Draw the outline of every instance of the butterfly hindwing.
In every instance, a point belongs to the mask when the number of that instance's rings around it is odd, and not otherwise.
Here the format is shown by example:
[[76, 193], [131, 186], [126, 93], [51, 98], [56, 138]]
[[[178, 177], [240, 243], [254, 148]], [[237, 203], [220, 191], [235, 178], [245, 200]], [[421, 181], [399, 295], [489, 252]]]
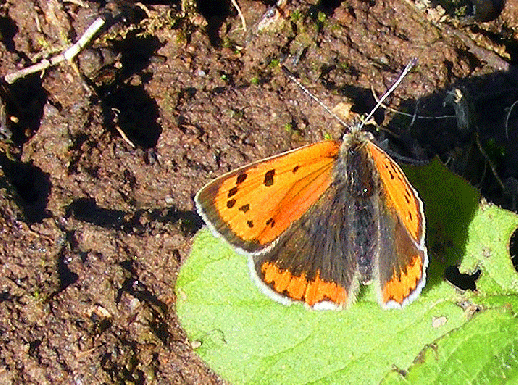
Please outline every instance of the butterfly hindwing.
[[353, 205], [348, 204], [351, 198], [345, 185], [338, 183], [333, 183], [313, 206], [279, 238], [278, 242], [267, 253], [254, 255], [255, 273], [261, 282], [263, 291], [273, 298], [279, 301], [279, 297], [284, 297], [286, 301], [280, 300], [281, 303], [291, 300], [301, 301], [314, 308], [339, 308], [344, 307], [354, 300], [358, 287], [358, 270], [354, 229], [350, 224], [357, 215]]
[[294, 221], [298, 220], [329, 186], [334, 162], [339, 155], [340, 141], [323, 141], [294, 150], [248, 165], [224, 175], [207, 185], [197, 194], [195, 199], [199, 213], [215, 232], [219, 234], [232, 244], [246, 252], [257, 252], [269, 247]]

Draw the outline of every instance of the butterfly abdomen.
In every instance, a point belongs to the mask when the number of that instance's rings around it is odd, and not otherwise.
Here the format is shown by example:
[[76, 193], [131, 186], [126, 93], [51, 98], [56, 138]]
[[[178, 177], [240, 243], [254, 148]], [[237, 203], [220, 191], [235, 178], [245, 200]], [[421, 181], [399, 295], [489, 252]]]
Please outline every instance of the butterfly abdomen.
[[353, 135], [350, 139], [342, 164], [337, 163], [337, 174], [335, 179], [341, 186], [342, 193], [338, 195], [344, 198], [344, 202], [337, 202], [337, 206], [343, 205], [348, 208], [345, 213], [349, 240], [344, 240], [344, 245], [348, 245], [350, 255], [356, 261], [359, 274], [359, 278], [362, 283], [367, 283], [371, 282], [375, 252], [378, 246], [378, 206], [377, 195], [379, 188], [379, 183], [375, 177], [374, 167], [365, 148], [363, 140]]

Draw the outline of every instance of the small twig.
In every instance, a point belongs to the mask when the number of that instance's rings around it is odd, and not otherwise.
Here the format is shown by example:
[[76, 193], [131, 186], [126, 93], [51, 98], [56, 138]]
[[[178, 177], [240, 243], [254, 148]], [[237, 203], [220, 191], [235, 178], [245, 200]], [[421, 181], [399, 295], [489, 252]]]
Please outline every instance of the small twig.
[[118, 109], [114, 108], [112, 108], [112, 111], [115, 112], [116, 116], [116, 117], [114, 120], [113, 127], [116, 129], [123, 139], [125, 141], [133, 148], [136, 148], [136, 146], [129, 138], [124, 131], [120, 128], [117, 119], [118, 121], [118, 116], [120, 112]]
[[480, 60], [485, 61], [488, 65], [497, 70], [507, 72], [510, 68], [510, 64], [495, 53], [487, 49], [483, 48], [479, 46], [471, 39], [463, 33], [452, 28], [448, 27], [448, 31], [452, 32], [456, 36], [465, 44], [470, 52]]
[[509, 138], [508, 133], [508, 125], [511, 114], [512, 111], [516, 104], [518, 104], [518, 100], [516, 100], [510, 107], [506, 115], [505, 122], [505, 132], [507, 140]]
[[93, 22], [75, 44], [74, 44], [62, 53], [50, 59], [46, 59], [38, 63], [31, 66], [10, 74], [7, 74], [4, 78], [8, 84], [12, 84], [17, 80], [31, 74], [42, 71], [50, 67], [58, 64], [64, 61], [72, 61], [79, 53], [93, 38], [103, 26], [105, 22], [104, 18], [100, 17]]
[[0, 136], [5, 136], [5, 135], [9, 136], [10, 131], [8, 127], [7, 126], [7, 117], [5, 109], [5, 106], [0, 96]]
[[481, 143], [480, 140], [478, 133], [476, 133], [475, 136], [476, 144], [480, 152], [486, 160], [498, 184], [502, 190], [503, 191], [505, 191], [505, 186], [503, 182], [499, 176], [496, 170], [496, 168], [492, 161], [483, 148]]
[[241, 20], [241, 21], [243, 28], [244, 31], [247, 32], [247, 28], [246, 21], [242, 12], [237, 2], [237, 0], [231, 0], [231, 2], [236, 9]]
[[115, 128], [126, 143], [128, 143], [129, 146], [133, 148], [136, 148], [136, 145], [130, 140], [126, 134], [118, 125], [114, 125]]

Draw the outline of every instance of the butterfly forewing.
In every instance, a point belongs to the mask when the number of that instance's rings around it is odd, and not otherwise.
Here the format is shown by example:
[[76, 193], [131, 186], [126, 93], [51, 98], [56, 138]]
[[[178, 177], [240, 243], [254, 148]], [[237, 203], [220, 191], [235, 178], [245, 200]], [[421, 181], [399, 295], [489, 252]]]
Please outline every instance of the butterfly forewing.
[[265, 249], [285, 231], [291, 224], [299, 219], [320, 197], [329, 186], [332, 180], [331, 175], [334, 163], [339, 154], [340, 142], [334, 141], [324, 141], [304, 147], [246, 166], [222, 176], [204, 187], [195, 197], [198, 211], [214, 230], [232, 244], [247, 252], [256, 252]]
[[386, 201], [396, 212], [409, 234], [414, 240], [418, 244], [424, 243], [424, 218], [422, 212], [422, 203], [415, 190], [409, 182], [398, 164], [394, 161], [382, 150], [372, 142], [368, 142], [369, 152], [382, 182]]
[[383, 307], [399, 307], [413, 300], [419, 293], [424, 285], [425, 271], [428, 261], [426, 247], [424, 241], [424, 219], [421, 200], [399, 166], [383, 151], [372, 142], [368, 142], [368, 149], [380, 180], [381, 187], [380, 202], [380, 241], [377, 271], [380, 287], [380, 301]]

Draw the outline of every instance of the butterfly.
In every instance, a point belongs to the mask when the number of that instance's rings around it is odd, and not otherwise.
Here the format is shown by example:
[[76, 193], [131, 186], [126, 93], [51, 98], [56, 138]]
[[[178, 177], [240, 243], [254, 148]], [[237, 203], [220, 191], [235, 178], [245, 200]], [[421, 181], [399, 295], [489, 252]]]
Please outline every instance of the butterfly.
[[261, 290], [270, 297], [283, 304], [302, 302], [315, 309], [336, 309], [345, 308], [355, 301], [360, 285], [375, 282], [379, 304], [384, 308], [400, 308], [416, 299], [424, 286], [428, 261], [425, 239], [425, 218], [421, 199], [397, 163], [375, 143], [372, 134], [361, 130], [361, 125], [357, 125], [344, 135], [342, 141], [328, 140], [312, 144], [247, 165], [224, 175], [207, 184], [195, 196], [197, 210], [214, 234], [220, 236], [240, 252], [248, 256], [251, 275]]

